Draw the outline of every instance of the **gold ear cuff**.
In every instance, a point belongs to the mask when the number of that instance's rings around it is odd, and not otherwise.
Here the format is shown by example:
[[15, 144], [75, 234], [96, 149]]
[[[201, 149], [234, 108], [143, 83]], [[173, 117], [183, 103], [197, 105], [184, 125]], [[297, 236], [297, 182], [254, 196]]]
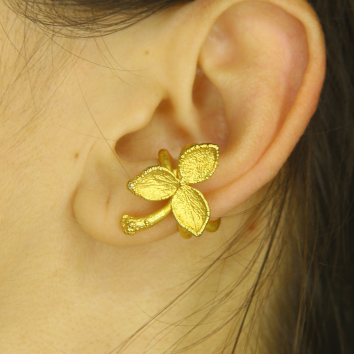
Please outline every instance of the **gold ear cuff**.
[[207, 202], [201, 192], [188, 185], [205, 181], [211, 177], [218, 165], [219, 153], [219, 147], [214, 144], [188, 144], [182, 150], [179, 157], [177, 169], [173, 169], [169, 152], [164, 149], [158, 152], [160, 165], [147, 168], [138, 176], [128, 182], [127, 187], [134, 194], [150, 201], [157, 201], [169, 199], [168, 203], [161, 209], [149, 215], [142, 217], [136, 217], [125, 215], [121, 218], [121, 223], [126, 234], [132, 235], [136, 232], [150, 227], [162, 220], [172, 211], [178, 223], [179, 230], [182, 237], [187, 239], [196, 236], [200, 236], [204, 231], [213, 232], [217, 231], [221, 222], [220, 218], [214, 221], [210, 221], [210, 210]]

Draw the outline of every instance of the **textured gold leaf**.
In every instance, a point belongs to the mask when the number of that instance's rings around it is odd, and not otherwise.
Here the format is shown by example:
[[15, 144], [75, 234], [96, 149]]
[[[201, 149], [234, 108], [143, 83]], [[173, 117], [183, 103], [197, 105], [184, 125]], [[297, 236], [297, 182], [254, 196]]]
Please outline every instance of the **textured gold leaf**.
[[173, 213], [178, 223], [184, 228], [196, 236], [200, 236], [204, 230], [210, 216], [210, 210], [207, 202], [203, 196], [201, 192], [187, 185], [182, 185], [177, 191], [175, 195], [172, 198], [171, 204]]
[[172, 172], [166, 168], [159, 166], [153, 166], [143, 171], [140, 175], [136, 177], [128, 183], [128, 189], [137, 195], [147, 200], [155, 201], [162, 200], [166, 199], [170, 197], [175, 193], [179, 186], [179, 182]]
[[198, 145], [193, 145], [188, 147], [184, 150], [181, 153], [178, 164], [178, 173], [181, 179], [188, 183], [197, 183], [202, 182], [210, 178], [214, 172], [217, 167], [218, 163], [219, 155], [219, 146], [212, 144], [202, 144]]

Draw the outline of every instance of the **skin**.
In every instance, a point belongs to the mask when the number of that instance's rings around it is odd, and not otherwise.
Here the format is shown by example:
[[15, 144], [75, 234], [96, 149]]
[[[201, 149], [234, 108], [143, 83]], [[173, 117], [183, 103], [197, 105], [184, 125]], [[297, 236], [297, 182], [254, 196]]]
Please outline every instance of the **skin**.
[[[323, 37], [317, 18], [307, 3], [300, 1], [249, 2], [208, 0], [175, 7], [154, 16], [124, 31], [93, 39], [74, 39], [52, 36], [14, 14], [0, 2], [1, 77], [0, 134], [0, 300], [0, 352], [13, 354], [32, 353], [108, 353], [120, 345], [188, 286], [218, 255], [246, 222], [246, 227], [227, 260], [217, 263], [210, 275], [168, 312], [154, 322], [123, 353], [131, 353], [162, 353], [172, 346], [209, 312], [207, 322], [187, 336], [177, 349], [194, 343], [225, 321], [225, 315], [241, 307], [260, 270], [260, 262], [250, 263], [262, 242], [265, 220], [255, 223], [244, 214], [234, 217], [263, 199], [264, 189], [279, 171], [306, 127], [317, 105], [325, 70]], [[159, 209], [165, 202], [148, 202], [131, 194], [126, 188], [126, 183], [146, 168], [157, 164], [157, 152], [161, 147], [170, 150], [175, 163], [182, 146], [191, 142], [209, 142], [219, 144], [221, 151], [218, 169], [210, 179], [197, 187], [208, 200], [213, 217], [223, 217], [221, 229], [216, 234], [204, 233], [200, 238], [182, 239], [172, 216], [150, 229], [132, 236], [123, 234], [119, 221], [123, 214], [144, 215]], [[189, 316], [232, 284], [244, 273], [245, 269], [251, 270], [225, 303], [214, 314], [209, 307]], [[190, 353], [214, 353], [222, 350], [231, 326], [228, 325], [209, 340], [191, 349]], [[256, 349], [259, 320], [256, 315], [254, 332], [246, 329], [240, 339], [240, 349]], [[180, 324], [171, 332], [168, 324]], [[273, 300], [264, 303], [265, 310]], [[223, 353], [231, 353], [232, 346]]]

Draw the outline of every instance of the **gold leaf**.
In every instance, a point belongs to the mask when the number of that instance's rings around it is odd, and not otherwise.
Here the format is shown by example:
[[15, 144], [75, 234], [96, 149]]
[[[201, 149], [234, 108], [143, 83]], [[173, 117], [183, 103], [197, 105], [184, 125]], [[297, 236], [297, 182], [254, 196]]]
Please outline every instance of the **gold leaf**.
[[197, 183], [202, 182], [210, 178], [214, 172], [217, 167], [218, 163], [219, 155], [219, 146], [212, 144], [202, 144], [198, 145], [187, 146], [187, 148], [181, 152], [179, 159], [178, 166], [178, 173], [182, 180], [188, 183]]
[[147, 200], [154, 201], [162, 200], [166, 199], [170, 197], [175, 193], [179, 186], [179, 182], [172, 172], [166, 168], [159, 166], [153, 166], [143, 171], [140, 175], [136, 177], [128, 183], [127, 188], [135, 194]]
[[178, 223], [184, 228], [196, 236], [200, 236], [204, 230], [210, 216], [210, 210], [207, 202], [203, 196], [201, 192], [187, 185], [182, 185], [177, 191], [175, 195], [172, 198], [171, 204], [173, 213]]

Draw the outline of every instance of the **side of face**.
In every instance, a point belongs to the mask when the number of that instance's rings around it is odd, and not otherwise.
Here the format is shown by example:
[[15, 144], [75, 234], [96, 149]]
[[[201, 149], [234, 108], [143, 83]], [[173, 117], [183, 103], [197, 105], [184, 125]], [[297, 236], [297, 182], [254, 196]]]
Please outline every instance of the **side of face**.
[[1, 121], [1, 144], [3, 192], [1, 205], [8, 205], [3, 218], [10, 221], [18, 205], [13, 200], [22, 200], [20, 208], [26, 225], [37, 226], [32, 214], [41, 215], [50, 209], [56, 216], [71, 213], [77, 229], [100, 242], [120, 246], [138, 245], [159, 240], [177, 232], [177, 226], [172, 218], [136, 237], [126, 237], [119, 222], [122, 215], [128, 213], [135, 215], [151, 212], [161, 207], [135, 198], [126, 188], [126, 182], [149, 166], [158, 165], [157, 154], [161, 148], [168, 149], [176, 160], [182, 147], [188, 143], [216, 143], [221, 149], [219, 167], [212, 179], [199, 186], [211, 206], [212, 216], [223, 216], [233, 211], [273, 179], [291, 152], [316, 108], [323, 80], [325, 66], [323, 37], [317, 18], [308, 4], [302, 1], [290, 2], [285, 0], [257, 2], [225, 1], [194, 2], [171, 8], [153, 16], [123, 31], [104, 37], [84, 39], [52, 37], [6, 10], [2, 16], [3, 70]]

